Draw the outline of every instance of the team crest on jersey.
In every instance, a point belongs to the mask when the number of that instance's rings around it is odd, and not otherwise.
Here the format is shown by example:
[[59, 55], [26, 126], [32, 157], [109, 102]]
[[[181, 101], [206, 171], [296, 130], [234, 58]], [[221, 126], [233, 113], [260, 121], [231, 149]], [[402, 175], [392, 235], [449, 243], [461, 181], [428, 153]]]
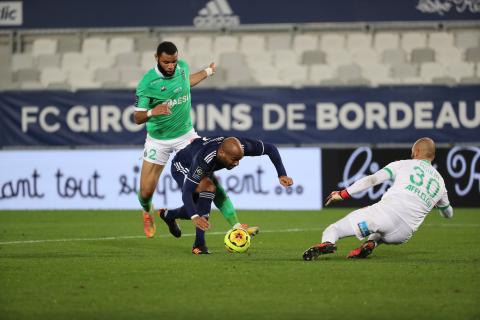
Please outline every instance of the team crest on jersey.
[[183, 70], [181, 70], [181, 73], [183, 80], [186, 80], [185, 71]]
[[197, 167], [194, 172], [193, 175], [194, 178], [196, 179], [200, 179], [203, 174], [203, 171], [201, 167]]
[[174, 92], [175, 94], [181, 92], [182, 91], [182, 87], [179, 87], [175, 89]]

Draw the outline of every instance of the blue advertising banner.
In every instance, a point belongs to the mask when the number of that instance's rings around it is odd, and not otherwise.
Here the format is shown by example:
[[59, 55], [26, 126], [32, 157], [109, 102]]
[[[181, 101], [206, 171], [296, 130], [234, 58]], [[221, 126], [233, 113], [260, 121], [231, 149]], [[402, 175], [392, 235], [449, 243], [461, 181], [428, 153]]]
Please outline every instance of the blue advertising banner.
[[[204, 89], [192, 90], [192, 116], [195, 127], [201, 136], [216, 135], [254, 136], [276, 144], [323, 144], [327, 143], [344, 144], [410, 143], [422, 136], [429, 136], [439, 143], [478, 143], [480, 139], [480, 86], [445, 87], [441, 86], [401, 86], [403, 87], [357, 88], [348, 87], [292, 89], [282, 88], [251, 88], [224, 90]], [[146, 130], [133, 122], [135, 94], [129, 90], [90, 90], [74, 92], [54, 91], [0, 92], [0, 146], [38, 146], [143, 145]]]
[[472, 20], [478, 20], [480, 16], [480, 5], [478, 1], [466, 0], [372, 0], [365, 1], [349, 0], [329, 1], [307, 0], [287, 1], [265, 0], [260, 1], [232, 0], [177, 0], [174, 6], [167, 6], [163, 1], [149, 0], [127, 1], [99, 1], [89, 0], [77, 1], [51, 0], [45, 1], [26, 0], [22, 1], [8, 1], [2, 8], [1, 25], [25, 28], [73, 28], [106, 27], [179, 26], [211, 27], [234, 27], [240, 25], [257, 24], [343, 22], [425, 21]]

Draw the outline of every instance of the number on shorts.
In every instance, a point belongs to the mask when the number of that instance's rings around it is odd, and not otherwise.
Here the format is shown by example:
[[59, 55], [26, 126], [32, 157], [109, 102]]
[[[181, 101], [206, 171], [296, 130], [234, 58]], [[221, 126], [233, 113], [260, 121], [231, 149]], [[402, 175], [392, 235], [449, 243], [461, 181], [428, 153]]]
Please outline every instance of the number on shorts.
[[148, 159], [152, 160], [156, 160], [156, 151], [155, 149], [151, 149], [149, 150], [148, 151]]

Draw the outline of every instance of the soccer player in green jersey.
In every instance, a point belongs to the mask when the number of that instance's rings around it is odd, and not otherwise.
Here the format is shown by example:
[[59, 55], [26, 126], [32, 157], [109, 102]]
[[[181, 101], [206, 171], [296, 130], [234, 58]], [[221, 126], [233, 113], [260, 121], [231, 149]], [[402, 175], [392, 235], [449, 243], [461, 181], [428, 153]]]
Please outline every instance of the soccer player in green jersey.
[[[204, 70], [191, 74], [188, 64], [184, 61], [178, 59], [178, 50], [172, 42], [163, 42], [158, 45], [155, 57], [157, 65], [146, 73], [138, 85], [136, 90], [135, 121], [138, 124], [146, 123], [147, 135], [144, 150], [140, 181], [140, 187], [138, 198], [143, 210], [144, 229], [145, 235], [149, 238], [154, 236], [156, 229], [154, 221], [154, 208], [152, 200], [159, 178], [171, 154], [184, 148], [194, 139], [199, 137], [193, 127], [190, 115], [191, 107], [191, 101], [190, 88], [194, 86], [215, 73], [216, 67], [214, 63]], [[214, 202], [231, 226], [240, 224], [234, 208], [223, 187], [217, 183], [217, 190]], [[255, 234], [259, 231], [257, 227], [247, 228], [251, 234]]]

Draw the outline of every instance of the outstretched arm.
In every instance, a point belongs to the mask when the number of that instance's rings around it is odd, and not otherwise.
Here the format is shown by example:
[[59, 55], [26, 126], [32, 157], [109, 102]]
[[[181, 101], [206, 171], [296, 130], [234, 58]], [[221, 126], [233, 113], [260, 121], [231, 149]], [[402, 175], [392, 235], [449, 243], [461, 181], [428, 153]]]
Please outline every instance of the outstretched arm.
[[347, 188], [346, 189], [349, 194], [353, 194], [369, 189], [369, 188], [379, 184], [389, 179], [390, 177], [387, 171], [383, 169], [378, 171], [374, 174], [364, 177], [360, 179]]
[[216, 68], [215, 63], [211, 63], [209, 67], [205, 69], [190, 75], [189, 79], [190, 83], [190, 87], [193, 87], [205, 79], [209, 76], [215, 74]]
[[439, 209], [440, 213], [441, 216], [445, 218], [452, 218], [453, 216], [453, 208], [451, 207], [447, 192], [444, 192], [443, 196], [440, 199], [436, 204], [435, 207], [437, 207]]
[[287, 187], [293, 184], [293, 179], [287, 175], [285, 168], [278, 150], [276, 146], [272, 144], [263, 142], [259, 140], [252, 139], [246, 138], [240, 138], [240, 140], [244, 149], [244, 156], [255, 156], [268, 155], [272, 163], [275, 167], [279, 178], [279, 182], [282, 186]]
[[351, 194], [354, 194], [366, 190], [387, 180], [390, 179], [390, 174], [385, 170], [383, 169], [378, 171], [374, 174], [364, 177], [358, 180], [346, 189], [339, 191], [334, 191], [327, 197], [327, 201], [325, 205], [327, 206], [331, 203], [336, 201], [340, 201], [349, 198]]
[[193, 199], [195, 190], [199, 184], [192, 180], [187, 177], [182, 190], [182, 198], [187, 214], [190, 218], [196, 227], [200, 228], [201, 230], [205, 231], [209, 228], [209, 224], [207, 220], [203, 217], [199, 216], [196, 212], [196, 207]]

